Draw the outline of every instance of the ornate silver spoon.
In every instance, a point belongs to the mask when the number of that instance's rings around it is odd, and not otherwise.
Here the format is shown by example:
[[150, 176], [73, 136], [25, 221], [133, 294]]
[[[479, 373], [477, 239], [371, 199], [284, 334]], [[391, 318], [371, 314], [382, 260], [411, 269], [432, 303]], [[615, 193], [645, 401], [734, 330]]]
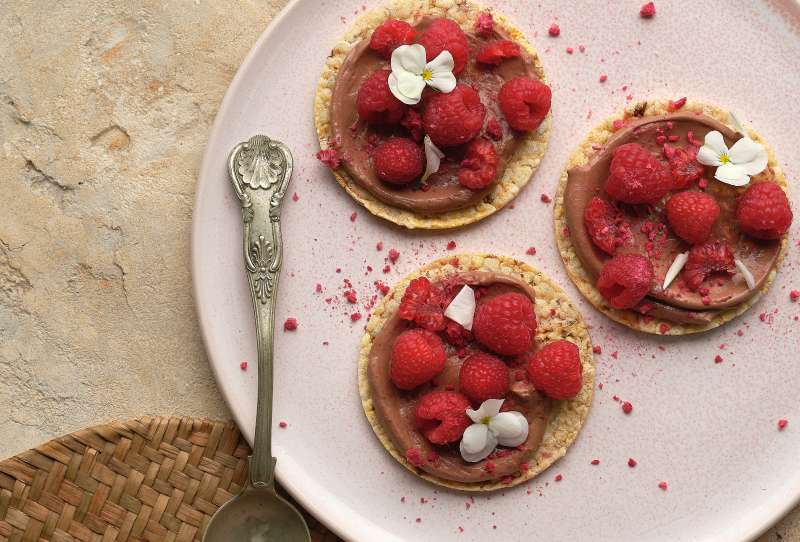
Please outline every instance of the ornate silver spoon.
[[255, 315], [258, 357], [258, 388], [257, 411], [253, 452], [249, 459], [249, 474], [247, 483], [238, 495], [221, 506], [212, 517], [204, 533], [202, 542], [311, 542], [310, 533], [303, 518], [296, 508], [276, 493], [274, 485], [274, 469], [276, 460], [271, 454], [271, 428], [273, 389], [273, 337], [275, 302], [282, 257], [282, 242], [280, 228], [281, 205], [292, 173], [292, 155], [285, 145], [262, 135], [258, 135], [234, 147], [228, 161], [230, 178], [241, 203], [244, 223], [243, 249], [245, 265], [249, 280]]

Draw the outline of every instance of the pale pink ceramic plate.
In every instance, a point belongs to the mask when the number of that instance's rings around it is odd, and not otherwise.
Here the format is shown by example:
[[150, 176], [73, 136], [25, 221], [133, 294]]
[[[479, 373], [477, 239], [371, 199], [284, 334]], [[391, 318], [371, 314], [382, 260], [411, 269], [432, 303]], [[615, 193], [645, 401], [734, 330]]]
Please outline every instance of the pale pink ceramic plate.
[[[198, 180], [192, 228], [192, 269], [198, 318], [212, 368], [232, 414], [248, 438], [252, 438], [256, 400], [255, 341], [251, 300], [242, 264], [240, 206], [228, 179], [225, 160], [234, 145], [260, 132], [287, 144], [294, 154], [295, 171], [283, 209], [284, 258], [276, 319], [297, 318], [297, 331], [276, 330], [274, 442], [278, 479], [310, 512], [343, 537], [357, 542], [435, 540], [752, 540], [795, 505], [800, 495], [800, 373], [795, 366], [800, 347], [800, 309], [788, 293], [800, 287], [796, 250], [799, 228], [795, 224], [784, 266], [768, 293], [746, 314], [714, 331], [686, 338], [652, 337], [613, 323], [585, 301], [567, 277], [555, 245], [551, 206], [539, 199], [542, 193], [553, 196], [561, 169], [574, 147], [597, 122], [636, 99], [686, 97], [732, 109], [769, 142], [789, 181], [791, 198], [797, 200], [797, 125], [800, 90], [800, 10], [795, 3], [771, 1], [660, 0], [654, 19], [639, 18], [640, 0], [559, 3], [495, 2], [538, 49], [553, 89], [553, 129], [547, 153], [533, 179], [509, 207], [471, 226], [449, 231], [408, 231], [373, 216], [348, 196], [314, 155], [318, 148], [313, 116], [314, 95], [322, 63], [339, 36], [365, 11], [361, 2], [295, 1], [285, 8], [252, 48], [225, 97], [211, 133]], [[383, 449], [363, 414], [356, 383], [357, 355], [367, 316], [379, 293], [374, 281], [391, 285], [422, 264], [454, 252], [496, 252], [526, 261], [554, 278], [580, 306], [602, 353], [597, 356], [598, 388], [588, 420], [568, 454], [531, 483], [489, 495], [442, 490], [410, 474]], [[350, 282], [359, 302], [352, 305], [342, 297]], [[384, 272], [390, 248], [399, 250], [400, 258]], [[547, 35], [552, 22], [562, 29], [558, 38]], [[626, 416], [615, 397], [634, 405]], [[790, 421], [780, 432], [778, 419]]]

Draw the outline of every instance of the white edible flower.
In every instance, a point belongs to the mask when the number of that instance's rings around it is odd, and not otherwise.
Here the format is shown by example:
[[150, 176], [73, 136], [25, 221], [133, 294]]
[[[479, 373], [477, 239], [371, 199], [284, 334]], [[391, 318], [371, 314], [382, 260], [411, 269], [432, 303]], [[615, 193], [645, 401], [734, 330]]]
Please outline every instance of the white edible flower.
[[665, 291], [668, 287], [677, 276], [685, 265], [688, 260], [688, 258], [690, 251], [685, 252], [685, 253], [677, 255], [674, 261], [670, 267], [666, 275], [664, 283], [662, 287]]
[[504, 400], [500, 399], [489, 399], [483, 403], [477, 411], [467, 409], [466, 413], [474, 423], [465, 430], [460, 445], [460, 451], [464, 460], [470, 462], [477, 462], [488, 456], [498, 444], [510, 447], [516, 447], [526, 441], [528, 434], [528, 424], [526, 418], [518, 411], [499, 412]]
[[432, 61], [426, 63], [426, 52], [424, 47], [418, 44], [398, 46], [393, 52], [391, 58], [392, 73], [388, 76], [388, 84], [393, 95], [406, 104], [415, 104], [420, 101], [422, 92], [426, 85], [445, 93], [451, 92], [456, 87], [456, 79], [452, 72], [454, 65], [453, 57], [449, 51], [443, 51]]
[[736, 268], [743, 274], [747, 284], [749, 290], [751, 291], [755, 289], [755, 280], [751, 272], [749, 271], [741, 260], [736, 259], [735, 262]]
[[474, 315], [476, 306], [474, 292], [468, 285], [464, 285], [459, 293], [448, 306], [444, 313], [445, 316], [458, 323], [463, 326], [466, 330], [472, 330]]
[[442, 158], [444, 157], [444, 153], [433, 144], [429, 135], [426, 135], [424, 139], [424, 146], [426, 158], [426, 170], [419, 183], [425, 183], [428, 177], [434, 173], [438, 172]]
[[734, 128], [744, 136], [729, 149], [725, 145], [722, 134], [717, 131], [711, 131], [706, 135], [704, 145], [698, 150], [697, 159], [701, 164], [717, 167], [715, 178], [727, 184], [734, 186], [742, 186], [748, 184], [751, 176], [759, 173], [764, 170], [768, 162], [768, 155], [764, 146], [752, 140], [739, 119], [733, 112], [729, 112], [729, 121]]

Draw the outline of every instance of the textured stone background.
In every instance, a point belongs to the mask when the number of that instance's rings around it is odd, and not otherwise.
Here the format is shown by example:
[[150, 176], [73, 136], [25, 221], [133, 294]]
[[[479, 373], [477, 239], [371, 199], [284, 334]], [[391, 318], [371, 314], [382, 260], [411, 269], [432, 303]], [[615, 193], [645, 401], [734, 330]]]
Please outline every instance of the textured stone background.
[[[91, 425], [155, 415], [230, 417], [208, 366], [195, 316], [189, 268], [190, 225], [195, 184], [208, 134], [224, 93], [246, 53], [287, 0], [212, 2], [208, 0], [140, 0], [136, 2], [0, 0], [0, 460], [54, 438]], [[757, 541], [800, 540], [800, 512], [796, 509]]]

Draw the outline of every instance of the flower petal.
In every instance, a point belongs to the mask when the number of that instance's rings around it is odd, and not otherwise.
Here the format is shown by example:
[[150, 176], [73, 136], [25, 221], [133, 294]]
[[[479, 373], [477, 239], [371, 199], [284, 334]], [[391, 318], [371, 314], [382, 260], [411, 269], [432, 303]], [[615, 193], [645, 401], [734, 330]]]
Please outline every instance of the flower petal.
[[417, 75], [421, 75], [425, 69], [426, 65], [426, 52], [424, 47], [418, 44], [408, 45], [402, 54], [402, 64], [405, 69]]
[[729, 111], [728, 120], [732, 127], [740, 133], [745, 137], [749, 139], [750, 137], [737, 115], [733, 111]]
[[[444, 313], [445, 316], [458, 323], [468, 330], [472, 330], [474, 316], [476, 305], [474, 292], [468, 285], [464, 285], [459, 293], [448, 306]], [[426, 135], [426, 155], [427, 153], [429, 137]], [[439, 166], [438, 156], [434, 155], [437, 160], [437, 171]]]
[[697, 158], [698, 162], [704, 165], [711, 166], [718, 166], [722, 165], [720, 158], [720, 156], [708, 147], [702, 146], [698, 151]]
[[[470, 462], [476, 462], [481, 460], [488, 456], [493, 451], [497, 445], [497, 440], [491, 432], [487, 430], [486, 433], [486, 441], [484, 447], [475, 453], [466, 452], [464, 440], [463, 437], [460, 446], [460, 450], [463, 460]], [[483, 427], [487, 427], [485, 425], [481, 424]]]
[[756, 151], [755, 156], [747, 163], [738, 164], [745, 175], [755, 175], [764, 171], [768, 163], [768, 154], [764, 145], [758, 143], [754, 143]]
[[728, 155], [733, 163], [740, 165], [750, 162], [756, 156], [758, 144], [748, 138], [740, 138], [730, 149]]
[[482, 408], [477, 409], [479, 410], [475, 410], [467, 409], [465, 411], [466, 415], [475, 423], [480, 423], [481, 421], [486, 415]]
[[727, 184], [734, 186], [743, 186], [749, 182], [749, 176], [744, 173], [740, 167], [732, 162], [729, 162], [718, 167], [715, 174], [715, 178]]
[[501, 407], [504, 401], [503, 399], [488, 399], [482, 403], [480, 409], [483, 410], [486, 414], [492, 418], [495, 418], [499, 413]]
[[736, 268], [744, 275], [749, 290], [751, 291], [755, 289], [755, 280], [751, 272], [747, 268], [741, 260], [737, 259], [733, 261], [735, 261]]
[[415, 99], [406, 96], [399, 90], [397, 78], [394, 73], [390, 73], [387, 82], [391, 92], [397, 99], [406, 104], [411, 105], [418, 103], [420, 100], [421, 96]]
[[522, 430], [518, 436], [511, 438], [502, 438], [498, 437], [498, 443], [504, 446], [511, 447], [516, 447], [526, 441], [529, 433], [529, 428], [527, 420], [524, 415], [516, 411], [509, 411], [508, 414], [511, 414], [518, 418]]
[[403, 45], [398, 47], [392, 52], [391, 59], [391, 67], [393, 73], [397, 73], [407, 71], [403, 66], [402, 60], [403, 54], [410, 45]]
[[456, 77], [450, 72], [443, 73], [437, 73], [432, 75], [425, 83], [435, 89], [444, 93], [449, 93], [457, 86]]
[[452, 73], [454, 66], [454, 60], [451, 53], [445, 49], [435, 58], [425, 65], [425, 70], [430, 72], [433, 74], [449, 72]]
[[709, 148], [717, 157], [728, 154], [728, 149], [724, 141], [722, 134], [718, 131], [710, 131], [705, 137], [704, 145], [702, 146]]
[[479, 422], [471, 425], [466, 429], [462, 437], [461, 447], [468, 453], [475, 453], [481, 450], [486, 444], [490, 432], [487, 425]]
[[405, 96], [418, 102], [425, 87], [425, 83], [421, 77], [407, 72], [401, 72], [397, 77], [398, 87], [399, 91]]
[[514, 438], [518, 436], [522, 430], [520, 422], [510, 411], [506, 412], [502, 412], [493, 418], [491, 420], [488, 425], [489, 429], [498, 439], [503, 438]]

